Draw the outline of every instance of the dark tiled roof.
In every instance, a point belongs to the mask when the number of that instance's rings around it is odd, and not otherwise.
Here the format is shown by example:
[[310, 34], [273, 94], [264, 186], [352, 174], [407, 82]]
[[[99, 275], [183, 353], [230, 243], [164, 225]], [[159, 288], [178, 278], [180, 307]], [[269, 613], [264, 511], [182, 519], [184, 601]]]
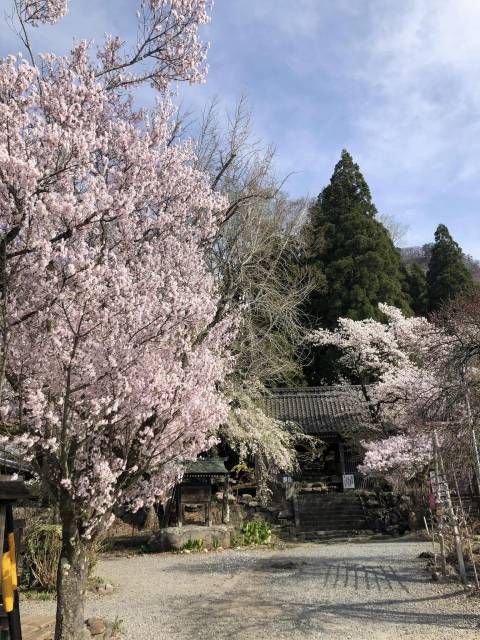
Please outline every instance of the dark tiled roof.
[[323, 387], [313, 387], [289, 389], [275, 389], [265, 400], [268, 411], [276, 418], [297, 423], [306, 433], [313, 434], [344, 433], [359, 429], [366, 422], [366, 418], [360, 396], [357, 403], [355, 396], [358, 392], [355, 387], [325, 386]]
[[211, 458], [209, 459], [199, 459], [185, 463], [185, 475], [189, 476], [208, 475], [215, 475], [228, 474], [228, 471], [225, 466], [225, 458]]

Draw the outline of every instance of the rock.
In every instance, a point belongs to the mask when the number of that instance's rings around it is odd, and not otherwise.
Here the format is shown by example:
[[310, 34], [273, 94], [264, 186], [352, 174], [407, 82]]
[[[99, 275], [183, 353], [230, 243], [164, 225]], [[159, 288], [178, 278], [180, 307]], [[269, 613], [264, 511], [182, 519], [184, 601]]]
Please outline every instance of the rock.
[[230, 547], [231, 537], [234, 527], [223, 525], [214, 525], [210, 527], [199, 525], [187, 525], [180, 527], [170, 527], [162, 529], [157, 533], [151, 537], [147, 544], [149, 551], [160, 551], [181, 550], [189, 540], [203, 540], [206, 547], [210, 549], [217, 544], [225, 548]]
[[100, 618], [90, 618], [86, 620], [86, 624], [91, 636], [97, 636], [102, 634], [106, 631], [107, 627], [105, 621]]

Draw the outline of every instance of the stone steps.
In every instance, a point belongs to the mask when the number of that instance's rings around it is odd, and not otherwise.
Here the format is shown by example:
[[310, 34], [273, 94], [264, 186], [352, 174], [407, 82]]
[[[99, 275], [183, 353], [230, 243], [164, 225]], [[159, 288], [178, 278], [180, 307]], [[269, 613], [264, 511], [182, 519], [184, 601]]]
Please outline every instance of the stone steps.
[[348, 539], [358, 534], [362, 534], [362, 531], [352, 530], [351, 529], [345, 530], [331, 529], [333, 530], [309, 530], [298, 532], [296, 534], [305, 541], [309, 541], [326, 542], [345, 538]]
[[354, 531], [365, 529], [365, 519], [363, 507], [359, 497], [353, 494], [345, 493], [332, 493], [322, 494], [311, 492], [299, 494], [297, 501], [297, 520], [299, 524], [298, 529], [304, 531]]

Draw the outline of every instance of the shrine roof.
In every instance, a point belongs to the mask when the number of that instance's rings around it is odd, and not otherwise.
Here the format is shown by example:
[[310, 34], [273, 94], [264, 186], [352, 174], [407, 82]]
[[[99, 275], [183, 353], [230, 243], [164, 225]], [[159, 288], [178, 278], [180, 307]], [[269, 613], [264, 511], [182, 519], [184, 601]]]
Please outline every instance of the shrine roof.
[[227, 475], [228, 471], [225, 466], [225, 458], [214, 458], [202, 459], [200, 458], [196, 460], [185, 462], [185, 475], [192, 476], [223, 475]]
[[298, 424], [306, 434], [341, 434], [358, 430], [369, 421], [358, 387], [336, 386], [323, 386], [321, 387], [309, 387], [272, 390], [264, 399], [268, 412], [276, 418]]

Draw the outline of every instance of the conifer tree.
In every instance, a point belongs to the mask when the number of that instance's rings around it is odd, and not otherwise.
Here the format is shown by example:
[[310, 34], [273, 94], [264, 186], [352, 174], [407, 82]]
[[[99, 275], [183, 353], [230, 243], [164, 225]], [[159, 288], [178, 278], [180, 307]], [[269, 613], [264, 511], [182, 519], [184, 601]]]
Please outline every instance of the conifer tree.
[[323, 189], [310, 213], [309, 236], [309, 262], [311, 267], [324, 273], [326, 284], [325, 291], [315, 291], [310, 298], [308, 311], [318, 326], [333, 327], [340, 316], [354, 319], [379, 318], [378, 303], [383, 302], [396, 305], [406, 311], [410, 311], [407, 299], [402, 289], [402, 278], [400, 257], [386, 229], [376, 218], [377, 210], [372, 200], [369, 188], [359, 169], [348, 152], [344, 150], [336, 166], [329, 185]]
[[[306, 312], [310, 318], [312, 327], [334, 328], [339, 317], [346, 317], [356, 320], [368, 318], [382, 319], [377, 304], [384, 302], [399, 307], [407, 314], [412, 313], [405, 292], [399, 252], [395, 247], [387, 230], [376, 218], [377, 210], [372, 200], [369, 188], [357, 165], [347, 151], [343, 149], [340, 160], [336, 165], [329, 185], [324, 188], [310, 211], [310, 219], [305, 232], [308, 236], [308, 249], [307, 264], [312, 271], [324, 274], [325, 287], [314, 290], [307, 303]], [[312, 384], [333, 378], [333, 372], [327, 361], [333, 362], [336, 358], [314, 353], [312, 363], [307, 373]]]
[[453, 239], [445, 225], [439, 224], [435, 233], [435, 241], [431, 248], [431, 254], [427, 276], [428, 298], [428, 311], [434, 311], [440, 308], [447, 301], [473, 288], [473, 281], [471, 273], [465, 265], [463, 252], [457, 242]]
[[412, 310], [416, 316], [425, 316], [428, 311], [428, 302], [427, 283], [425, 271], [419, 264], [415, 262], [405, 268], [405, 275], [406, 287], [410, 300], [409, 300]]

